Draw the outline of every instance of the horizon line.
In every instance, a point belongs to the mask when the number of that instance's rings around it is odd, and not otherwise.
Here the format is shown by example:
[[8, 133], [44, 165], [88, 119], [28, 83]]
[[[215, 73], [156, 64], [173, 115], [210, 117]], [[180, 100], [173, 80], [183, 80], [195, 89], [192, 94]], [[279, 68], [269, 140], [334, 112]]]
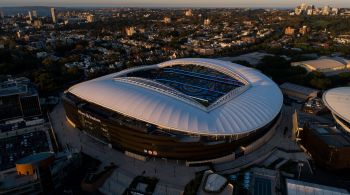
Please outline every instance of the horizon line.
[[[244, 8], [265, 9], [292, 9], [296, 7], [296, 6], [289, 5], [291, 6], [277, 6], [272, 5], [268, 6], [258, 6], [250, 5], [252, 6], [236, 5], [224, 5], [218, 6], [204, 5], [200, 6], [194, 5], [178, 5], [174, 4], [170, 5], [156, 5], [152, 4], [148, 5], [142, 4], [144, 5], [132, 5], [118, 4], [120, 5], [115, 4], [95, 5], [83, 5], [85, 6], [74, 4], [70, 4], [72, 5], [0, 5], [0, 9], [3, 8], [18, 8], [23, 7], [21, 8], [30, 7], [47, 7], [68, 8], [206, 8], [217, 9], [221, 8], [221, 9], [225, 8], [229, 9], [236, 8]], [[350, 7], [341, 7], [339, 6], [335, 8], [345, 9], [349, 9]], [[322, 6], [317, 6], [320, 7], [326, 6], [324, 5]]]

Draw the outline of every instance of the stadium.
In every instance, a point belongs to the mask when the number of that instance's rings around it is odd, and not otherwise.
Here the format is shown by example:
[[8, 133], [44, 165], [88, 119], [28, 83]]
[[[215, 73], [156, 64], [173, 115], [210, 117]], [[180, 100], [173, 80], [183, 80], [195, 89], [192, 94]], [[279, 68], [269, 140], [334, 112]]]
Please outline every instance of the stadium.
[[154, 65], [144, 66], [128, 69], [72, 86], [64, 94], [63, 100], [67, 121], [73, 126], [87, 133], [97, 139], [119, 150], [136, 155], [147, 157], [149, 156], [190, 161], [199, 161], [222, 158], [229, 155], [236, 158], [257, 148], [263, 144], [273, 135], [274, 131], [272, 131], [279, 122], [283, 99], [282, 93], [276, 84], [262, 73], [250, 68], [229, 62], [211, 59], [190, 58], [169, 61]]
[[323, 101], [332, 114], [334, 119], [338, 125], [339, 126], [348, 133], [350, 133], [350, 97], [350, 87], [339, 87], [337, 88], [331, 89], [327, 91], [323, 94]]

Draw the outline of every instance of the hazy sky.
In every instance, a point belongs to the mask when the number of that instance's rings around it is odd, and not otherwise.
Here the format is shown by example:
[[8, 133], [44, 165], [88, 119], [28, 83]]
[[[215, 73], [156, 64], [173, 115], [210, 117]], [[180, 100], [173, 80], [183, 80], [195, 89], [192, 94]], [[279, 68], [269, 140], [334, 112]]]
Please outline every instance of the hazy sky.
[[39, 5], [44, 6], [106, 6], [123, 6], [152, 7], [156, 6], [167, 7], [184, 7], [188, 6], [195, 7], [294, 7], [299, 4], [303, 2], [309, 4], [313, 4], [317, 6], [331, 5], [337, 7], [350, 7], [350, 0], [303, 0], [305, 1], [297, 0], [0, 0], [0, 6], [35, 6]]

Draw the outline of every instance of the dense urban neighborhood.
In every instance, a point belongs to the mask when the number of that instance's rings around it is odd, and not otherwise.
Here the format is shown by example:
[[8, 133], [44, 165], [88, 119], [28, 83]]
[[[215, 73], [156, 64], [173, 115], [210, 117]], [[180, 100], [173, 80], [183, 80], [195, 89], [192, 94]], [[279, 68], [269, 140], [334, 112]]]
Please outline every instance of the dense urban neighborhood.
[[170, 8], [86, 7], [80, 8], [32, 6], [28, 7], [0, 7], [0, 194], [204, 194], [350, 194], [350, 9], [326, 5], [321, 7], [303, 3], [291, 9], [260, 8]]

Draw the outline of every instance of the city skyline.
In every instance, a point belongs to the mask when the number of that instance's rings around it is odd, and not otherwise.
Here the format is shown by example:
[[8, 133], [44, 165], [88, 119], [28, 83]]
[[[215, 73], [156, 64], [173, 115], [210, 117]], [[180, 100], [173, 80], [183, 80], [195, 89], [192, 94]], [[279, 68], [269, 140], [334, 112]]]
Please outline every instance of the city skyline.
[[350, 79], [350, 3], [344, 0], [293, 0], [189, 0], [160, 1], [154, 0], [0, 0], [0, 194], [175, 194], [269, 194], [273, 195], [314, 193], [347, 195], [350, 191]]
[[190, 2], [183, 0], [179, 0], [175, 3], [171, 2], [166, 2], [159, 0], [103, 0], [98, 2], [91, 0], [75, 0], [74, 2], [67, 0], [60, 0], [62, 1], [54, 0], [51, 1], [47, 0], [29, 0], [25, 2], [18, 0], [4, 0], [0, 2], [0, 6], [4, 7], [11, 6], [55, 6], [62, 7], [67, 6], [82, 7], [104, 7], [109, 6], [132, 7], [254, 7], [271, 7], [288, 8], [293, 7], [302, 3], [311, 4], [318, 6], [322, 6], [329, 5], [339, 7], [350, 7], [349, 1], [345, 0], [338, 0], [334, 1], [324, 0], [294, 1], [290, 1], [266, 0], [262, 1], [256, 0], [246, 0], [244, 3], [240, 1], [236, 0], [219, 0], [214, 2], [209, 0], [194, 0]]

